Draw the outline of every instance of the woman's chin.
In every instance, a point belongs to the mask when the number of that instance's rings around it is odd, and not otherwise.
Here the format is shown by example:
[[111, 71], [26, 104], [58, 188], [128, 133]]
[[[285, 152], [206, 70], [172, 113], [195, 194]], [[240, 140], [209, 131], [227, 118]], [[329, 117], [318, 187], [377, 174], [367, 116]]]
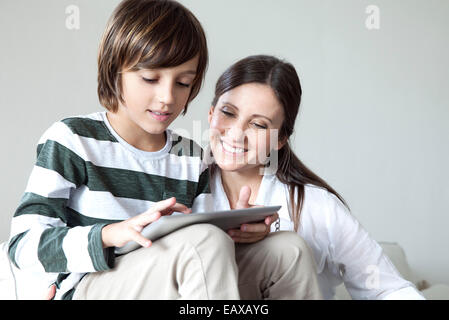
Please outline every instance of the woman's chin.
[[217, 162], [218, 168], [219, 166], [222, 171], [227, 171], [232, 172], [244, 170], [244, 166], [240, 165], [230, 164], [218, 164]]
[[256, 168], [260, 167], [260, 165], [252, 165], [248, 163], [238, 163], [230, 161], [216, 161], [217, 166], [223, 171], [234, 172], [244, 172], [248, 171], [253, 170]]
[[240, 169], [245, 166], [245, 164], [237, 163], [234, 161], [226, 159], [221, 159], [216, 157], [214, 158], [215, 162], [215, 163], [221, 170], [226, 171], [235, 171]]

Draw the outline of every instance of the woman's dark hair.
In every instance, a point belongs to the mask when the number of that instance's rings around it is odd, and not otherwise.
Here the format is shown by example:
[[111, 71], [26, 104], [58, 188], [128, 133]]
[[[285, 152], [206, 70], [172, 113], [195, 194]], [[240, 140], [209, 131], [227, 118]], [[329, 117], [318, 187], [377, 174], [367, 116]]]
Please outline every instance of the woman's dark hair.
[[[216, 85], [215, 94], [212, 104], [215, 107], [219, 99], [223, 94], [241, 85], [249, 83], [256, 83], [265, 84], [271, 87], [283, 108], [285, 117], [279, 133], [279, 137], [280, 141], [285, 141], [284, 145], [278, 152], [278, 167], [276, 173], [277, 178], [289, 187], [290, 203], [292, 207], [292, 218], [295, 230], [299, 229], [300, 214], [305, 195], [304, 188], [306, 184], [314, 185], [325, 189], [336, 196], [345, 206], [349, 208], [343, 198], [329, 185], [322, 179], [305, 166], [294, 153], [290, 146], [288, 141], [294, 130], [295, 121], [299, 111], [302, 92], [300, 81], [295, 68], [289, 63], [272, 56], [260, 55], [255, 56], [250, 56], [239, 61], [234, 64], [225, 71], [218, 80]], [[295, 193], [297, 196], [295, 200]]]

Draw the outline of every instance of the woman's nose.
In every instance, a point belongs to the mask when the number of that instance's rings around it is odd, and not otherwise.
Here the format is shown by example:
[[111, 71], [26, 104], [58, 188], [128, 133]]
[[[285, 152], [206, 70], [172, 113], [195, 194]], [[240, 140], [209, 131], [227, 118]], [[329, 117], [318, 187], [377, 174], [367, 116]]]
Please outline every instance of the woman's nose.
[[240, 144], [244, 142], [246, 135], [246, 134], [244, 130], [244, 126], [237, 123], [228, 128], [226, 134], [231, 141], [232, 139], [232, 142], [239, 143], [241, 143]]

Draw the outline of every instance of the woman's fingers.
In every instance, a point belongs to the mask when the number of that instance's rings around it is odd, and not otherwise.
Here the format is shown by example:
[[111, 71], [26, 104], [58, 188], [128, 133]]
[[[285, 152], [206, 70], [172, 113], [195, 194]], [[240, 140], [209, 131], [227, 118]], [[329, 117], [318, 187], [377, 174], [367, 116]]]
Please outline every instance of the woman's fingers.
[[232, 238], [234, 242], [239, 243], [254, 243], [264, 239], [264, 237], [262, 236], [258, 237], [252, 238], [234, 237]]
[[264, 232], [247, 232], [237, 231], [232, 233], [234, 237], [244, 238], [246, 239], [257, 238], [266, 236], [266, 233]]
[[241, 243], [253, 243], [261, 240], [265, 238], [266, 234], [267, 233], [255, 233], [241, 232], [240, 230], [236, 229], [228, 232], [229, 236], [230, 235], [234, 242]]
[[278, 213], [275, 213], [275, 214], [266, 218], [265, 219], [265, 223], [268, 227], [269, 226], [277, 220], [279, 219], [279, 217]]
[[245, 224], [241, 225], [240, 229], [234, 229], [228, 230], [228, 233], [232, 238], [235, 242], [246, 243], [251, 243], [259, 241], [266, 237], [270, 230], [270, 224], [260, 223], [255, 223], [251, 224]]
[[251, 191], [250, 187], [246, 186], [243, 186], [240, 191], [239, 196], [239, 198], [236, 204], [236, 209], [250, 208], [249, 200], [251, 195]]
[[234, 229], [228, 230], [228, 233], [231, 237], [248, 239], [252, 238], [256, 238], [265, 237], [267, 234], [267, 226], [263, 224], [259, 224], [256, 226], [251, 224], [251, 228], [247, 230], [253, 230], [251, 231], [244, 231], [240, 229]]
[[240, 229], [242, 232], [253, 233], [263, 233], [267, 232], [267, 225], [263, 223], [255, 223], [251, 224], [245, 224], [241, 225]]

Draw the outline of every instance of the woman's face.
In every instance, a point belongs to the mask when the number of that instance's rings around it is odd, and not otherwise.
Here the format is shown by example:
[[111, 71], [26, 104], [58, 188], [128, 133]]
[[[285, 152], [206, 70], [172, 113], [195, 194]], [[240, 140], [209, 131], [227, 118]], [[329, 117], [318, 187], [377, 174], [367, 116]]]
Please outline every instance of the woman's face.
[[279, 134], [284, 118], [283, 108], [270, 86], [257, 83], [248, 83], [237, 87], [223, 94], [219, 99], [216, 105], [211, 107], [208, 119], [210, 126], [210, 145], [216, 163], [224, 171], [242, 171], [262, 167], [267, 160], [267, 156], [271, 151], [280, 149], [283, 145], [279, 140]]

